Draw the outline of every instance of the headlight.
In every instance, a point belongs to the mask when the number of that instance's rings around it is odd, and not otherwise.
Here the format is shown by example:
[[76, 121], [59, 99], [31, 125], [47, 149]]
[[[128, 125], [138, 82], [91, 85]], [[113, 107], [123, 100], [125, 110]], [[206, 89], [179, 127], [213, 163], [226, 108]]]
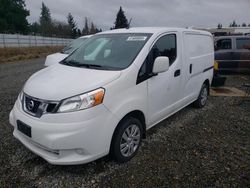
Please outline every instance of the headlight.
[[93, 107], [102, 103], [104, 96], [105, 90], [102, 88], [86, 93], [76, 96], [63, 100], [58, 110], [58, 112], [70, 112], [74, 111], [81, 110]]

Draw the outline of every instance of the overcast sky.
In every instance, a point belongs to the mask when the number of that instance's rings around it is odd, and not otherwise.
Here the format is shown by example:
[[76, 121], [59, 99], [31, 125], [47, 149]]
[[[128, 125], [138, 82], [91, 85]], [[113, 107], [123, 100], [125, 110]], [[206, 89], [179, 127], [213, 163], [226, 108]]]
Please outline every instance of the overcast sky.
[[80, 28], [82, 29], [84, 21], [84, 17], [88, 17], [100, 28], [106, 30], [113, 26], [114, 24], [116, 13], [121, 5], [128, 20], [132, 18], [131, 27], [142, 26], [172, 26], [185, 27], [189, 26], [204, 27], [216, 27], [218, 23], [222, 23], [224, 27], [234, 20], [239, 24], [245, 23], [250, 24], [250, 0], [26, 0], [26, 8], [31, 11], [28, 20], [31, 22], [38, 21], [40, 14], [42, 1], [48, 6], [51, 12], [52, 18], [61, 21], [66, 21], [66, 17], [69, 12], [71, 12]]

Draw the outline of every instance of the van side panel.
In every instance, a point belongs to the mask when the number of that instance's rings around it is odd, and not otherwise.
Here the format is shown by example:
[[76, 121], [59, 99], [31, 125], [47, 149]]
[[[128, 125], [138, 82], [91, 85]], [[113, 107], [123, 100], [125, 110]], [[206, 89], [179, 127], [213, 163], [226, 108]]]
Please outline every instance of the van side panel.
[[213, 73], [214, 51], [213, 44], [213, 40], [211, 35], [207, 35], [198, 33], [190, 32], [184, 32], [184, 68], [183, 83], [184, 85], [183, 98], [185, 98], [189, 101], [190, 100], [196, 100], [199, 94], [203, 82], [208, 78], [211, 84]]

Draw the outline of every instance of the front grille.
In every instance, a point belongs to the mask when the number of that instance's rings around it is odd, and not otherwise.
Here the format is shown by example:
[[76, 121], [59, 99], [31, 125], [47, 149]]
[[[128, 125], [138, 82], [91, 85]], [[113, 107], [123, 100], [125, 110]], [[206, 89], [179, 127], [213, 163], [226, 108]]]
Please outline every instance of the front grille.
[[25, 97], [25, 105], [28, 111], [30, 111], [32, 113], [37, 113], [38, 110], [41, 103], [41, 102], [30, 97], [26, 96]]
[[25, 112], [35, 117], [40, 117], [45, 113], [55, 113], [59, 103], [60, 102], [50, 101], [35, 98], [25, 94], [24, 93], [22, 101], [23, 109]]

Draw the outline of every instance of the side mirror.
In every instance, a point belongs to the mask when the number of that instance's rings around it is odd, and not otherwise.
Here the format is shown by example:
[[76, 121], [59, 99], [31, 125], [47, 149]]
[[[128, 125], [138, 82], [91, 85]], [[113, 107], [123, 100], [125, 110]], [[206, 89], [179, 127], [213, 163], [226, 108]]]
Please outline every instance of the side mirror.
[[164, 56], [159, 56], [161, 57], [157, 57], [154, 62], [153, 69], [153, 73], [155, 74], [167, 71], [169, 68], [169, 58]]

